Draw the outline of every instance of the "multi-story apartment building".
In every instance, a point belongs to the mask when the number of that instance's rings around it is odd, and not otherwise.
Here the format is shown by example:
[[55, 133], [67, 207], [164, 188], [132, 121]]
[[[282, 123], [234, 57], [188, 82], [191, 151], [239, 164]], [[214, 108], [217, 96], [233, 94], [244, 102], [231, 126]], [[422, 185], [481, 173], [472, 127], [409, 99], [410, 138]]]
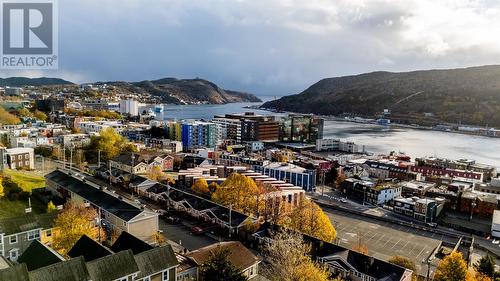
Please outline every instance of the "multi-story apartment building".
[[182, 122], [182, 143], [184, 149], [190, 149], [202, 147], [207, 147], [212, 148], [217, 145], [217, 128], [216, 124], [211, 122], [195, 121], [188, 122]]
[[217, 125], [217, 133], [218, 141], [221, 142], [224, 140], [235, 140], [237, 143], [241, 143], [241, 136], [242, 138], [241, 129], [241, 121], [237, 119], [234, 119], [222, 117], [217, 117], [217, 116], [211, 120]]
[[34, 148], [25, 148], [19, 147], [17, 148], [4, 149], [4, 153], [6, 157], [6, 165], [11, 169], [16, 169], [20, 168], [29, 169], [34, 169]]

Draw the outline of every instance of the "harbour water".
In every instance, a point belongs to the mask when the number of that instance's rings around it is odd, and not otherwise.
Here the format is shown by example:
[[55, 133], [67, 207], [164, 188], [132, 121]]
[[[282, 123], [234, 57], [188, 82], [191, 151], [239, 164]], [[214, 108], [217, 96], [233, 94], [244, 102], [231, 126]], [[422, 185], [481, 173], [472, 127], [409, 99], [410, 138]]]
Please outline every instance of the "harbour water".
[[[453, 159], [466, 158], [475, 160], [480, 163], [488, 164], [500, 167], [500, 139], [487, 137], [435, 131], [404, 128], [395, 128], [377, 125], [338, 121], [325, 121], [324, 138], [338, 138], [355, 142], [360, 145], [364, 145], [367, 151], [375, 153], [403, 152], [412, 157], [434, 156]], [[267, 115], [273, 114], [272, 112], [246, 108], [244, 107], [257, 105], [261, 103], [234, 103], [221, 105], [165, 105], [162, 113], [156, 113], [156, 119], [211, 119], [215, 115], [248, 111], [252, 111], [258, 114]], [[269, 97], [264, 97], [263, 100], [269, 99]]]

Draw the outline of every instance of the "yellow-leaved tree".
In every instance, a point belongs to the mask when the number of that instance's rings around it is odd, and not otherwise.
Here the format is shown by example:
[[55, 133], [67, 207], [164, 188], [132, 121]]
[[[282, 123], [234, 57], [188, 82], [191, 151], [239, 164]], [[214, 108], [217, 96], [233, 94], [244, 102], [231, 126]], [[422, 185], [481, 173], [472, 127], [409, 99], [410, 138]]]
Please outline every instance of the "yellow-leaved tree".
[[44, 112], [37, 110], [35, 110], [33, 114], [33, 115], [37, 120], [46, 121], [47, 121], [48, 117], [47, 116]]
[[159, 181], [160, 181], [166, 178], [166, 174], [162, 171], [160, 166], [153, 166], [148, 173], [148, 178], [152, 180]]
[[21, 122], [19, 118], [16, 116], [8, 112], [2, 107], [0, 105], [0, 123], [3, 124], [7, 124], [11, 125], [18, 124]]
[[438, 265], [436, 269], [433, 281], [472, 281], [473, 279], [470, 273], [469, 273], [467, 265], [462, 256], [462, 254], [454, 250], [450, 255], [446, 256]]
[[49, 201], [47, 205], [47, 213], [49, 213], [57, 210], [57, 209], [53, 202], [51, 201]]
[[117, 156], [122, 152], [135, 152], [136, 148], [122, 136], [113, 129], [114, 128], [109, 127], [100, 131], [99, 136], [95, 136], [91, 137], [91, 141], [89, 149], [93, 151], [101, 150], [101, 156], [106, 159], [111, 159]]
[[212, 195], [212, 200], [219, 203], [227, 206], [231, 205], [234, 209], [247, 214], [256, 214], [258, 207], [258, 198], [260, 195], [259, 189], [253, 179], [237, 173], [232, 173]]
[[5, 195], [4, 187], [2, 183], [2, 181], [0, 178], [0, 199], [4, 197]]
[[329, 280], [329, 273], [326, 267], [313, 261], [310, 256], [310, 245], [306, 244], [298, 233], [282, 231], [273, 235], [271, 243], [266, 243], [263, 250], [263, 254], [268, 262], [262, 267], [268, 276], [272, 276], [271, 280], [282, 281], [294, 280], [301, 281], [325, 281]]
[[195, 181], [195, 182], [191, 187], [194, 192], [202, 194], [207, 194], [210, 192], [209, 189], [207, 181], [203, 178], [200, 178]]
[[101, 242], [105, 240], [105, 232], [96, 225], [97, 212], [93, 208], [84, 206], [84, 205], [73, 203], [66, 203], [63, 210], [55, 220], [54, 227], [58, 229], [53, 235], [53, 242], [52, 246], [55, 250], [64, 255], [69, 251], [82, 235], [86, 235], [92, 239], [96, 239], [100, 238]]
[[303, 198], [295, 208], [288, 214], [280, 218], [280, 223], [287, 227], [329, 242], [333, 241], [336, 237], [336, 231], [328, 217], [319, 206], [308, 198]]

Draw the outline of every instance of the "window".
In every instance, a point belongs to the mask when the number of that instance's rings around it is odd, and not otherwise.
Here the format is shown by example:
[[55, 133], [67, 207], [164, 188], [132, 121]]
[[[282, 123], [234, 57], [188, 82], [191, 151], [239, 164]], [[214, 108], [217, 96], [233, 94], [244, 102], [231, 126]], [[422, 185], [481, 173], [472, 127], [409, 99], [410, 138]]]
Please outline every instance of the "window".
[[52, 231], [53, 230], [49, 229], [47, 231], [46, 229], [45, 235], [46, 233], [46, 237], [51, 237], [52, 235]]
[[9, 239], [10, 244], [14, 244], [17, 243], [17, 235], [12, 235], [14, 236], [10, 236], [10, 241]]
[[149, 276], [145, 277], [144, 277], [142, 281], [151, 281], [151, 277]]
[[169, 279], [169, 274], [168, 270], [163, 272], [162, 273], [162, 281], [168, 281]]
[[18, 257], [19, 250], [17, 249], [13, 249], [9, 252], [9, 256], [11, 260], [16, 261]]
[[40, 239], [40, 231], [38, 230], [32, 230], [34, 231], [29, 231], [28, 234], [28, 240]]

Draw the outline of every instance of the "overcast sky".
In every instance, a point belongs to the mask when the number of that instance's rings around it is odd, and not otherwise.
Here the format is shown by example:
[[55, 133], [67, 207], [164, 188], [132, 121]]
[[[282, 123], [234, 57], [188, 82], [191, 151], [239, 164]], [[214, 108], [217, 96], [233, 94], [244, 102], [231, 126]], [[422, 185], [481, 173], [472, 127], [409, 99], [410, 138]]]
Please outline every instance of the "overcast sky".
[[450, 68], [488, 64], [500, 64], [500, 1], [492, 0], [467, 1], [463, 0], [324, 0], [250, 0], [246, 1], [188, 0], [163, 1], [153, 0], [59, 0], [59, 70], [40, 72], [1, 72], [3, 77], [16, 75], [61, 77], [76, 82], [118, 80], [135, 81], [167, 77], [188, 78], [201, 77], [212, 81], [224, 88], [251, 92], [261, 95], [282, 95], [298, 93], [321, 78], [361, 73], [378, 70], [400, 71], [435, 68]]

